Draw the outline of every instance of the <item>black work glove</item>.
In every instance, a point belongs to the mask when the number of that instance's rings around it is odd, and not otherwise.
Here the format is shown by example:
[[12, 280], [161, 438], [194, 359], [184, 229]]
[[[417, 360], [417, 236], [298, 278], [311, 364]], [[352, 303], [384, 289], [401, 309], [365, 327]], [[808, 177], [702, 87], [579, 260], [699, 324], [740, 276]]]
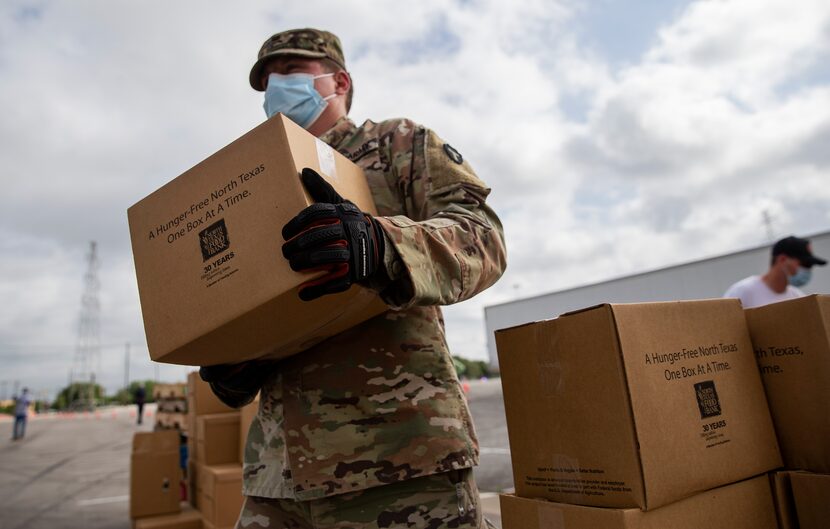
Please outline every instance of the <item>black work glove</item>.
[[238, 408], [251, 402], [273, 370], [275, 362], [263, 361], [250, 361], [237, 364], [226, 364], [200, 367], [199, 374], [202, 380], [210, 384], [211, 388], [216, 396], [227, 405], [234, 408]]
[[380, 227], [369, 214], [361, 211], [356, 205], [340, 196], [317, 172], [309, 168], [303, 168], [301, 175], [302, 183], [316, 203], [304, 209], [282, 228], [282, 237], [287, 241], [282, 247], [283, 254], [294, 271], [307, 271], [326, 270], [325, 276], [304, 283], [300, 286], [299, 297], [306, 302], [324, 295], [345, 291], [353, 284], [366, 282], [374, 276], [382, 265], [384, 252], [384, 238]]
[[237, 364], [224, 364], [200, 367], [199, 374], [202, 380], [209, 383], [214, 382], [220, 382], [233, 381], [238, 378], [244, 378], [245, 372], [249, 370], [250, 361]]

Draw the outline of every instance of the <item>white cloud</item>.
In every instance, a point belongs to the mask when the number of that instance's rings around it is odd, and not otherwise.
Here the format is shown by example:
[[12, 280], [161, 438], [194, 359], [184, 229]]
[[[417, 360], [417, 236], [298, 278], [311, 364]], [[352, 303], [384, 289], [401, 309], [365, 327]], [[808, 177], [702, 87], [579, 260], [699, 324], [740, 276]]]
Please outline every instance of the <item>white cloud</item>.
[[[449, 342], [456, 353], [481, 358], [485, 353], [481, 306], [750, 246], [764, 239], [760, 211], [769, 211], [779, 232], [808, 232], [828, 227], [830, 108], [827, 61], [830, 48], [830, 7], [820, 0], [793, 3], [780, 0], [696, 1], [655, 27], [639, 28], [654, 35], [650, 49], [621, 63], [590, 44], [594, 36], [577, 32], [588, 4], [574, 0], [456, 1], [431, 0], [406, 4], [348, 1], [275, 5], [269, 2], [125, 2], [11, 1], [0, 5], [0, 174], [7, 204], [0, 210], [1, 293], [17, 302], [0, 308], [0, 345], [20, 346], [5, 357], [15, 377], [41, 380], [50, 387], [61, 384], [72, 362], [87, 240], [97, 239], [101, 252], [102, 343], [109, 344], [102, 362], [111, 388], [121, 383], [124, 341], [134, 342], [135, 374], [153, 375], [146, 354], [126, 225], [125, 208], [264, 119], [260, 95], [249, 89], [246, 76], [260, 45], [274, 30], [315, 25], [340, 34], [356, 85], [354, 119], [406, 116], [430, 126], [462, 152], [493, 190], [492, 202], [505, 223], [510, 265], [505, 278], [487, 293], [446, 310]], [[164, 367], [161, 376], [181, 378], [181, 367]], [[53, 373], [48, 379], [36, 378], [34, 364]], [[34, 352], [27, 363], [19, 358], [26, 350]]]

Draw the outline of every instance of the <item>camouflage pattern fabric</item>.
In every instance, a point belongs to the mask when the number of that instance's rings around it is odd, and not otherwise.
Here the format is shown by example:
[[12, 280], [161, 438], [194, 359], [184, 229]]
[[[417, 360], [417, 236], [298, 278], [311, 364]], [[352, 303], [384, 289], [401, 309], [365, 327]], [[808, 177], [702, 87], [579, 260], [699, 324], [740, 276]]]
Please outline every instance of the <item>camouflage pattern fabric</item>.
[[368, 121], [359, 128], [346, 117], [320, 138], [363, 167], [380, 215], [376, 217], [387, 235], [385, 274], [376, 284], [384, 300], [394, 309], [279, 363], [262, 389], [259, 411], [250, 428], [244, 459], [244, 493], [248, 496], [313, 500], [474, 466], [478, 461], [478, 444], [467, 405], [446, 342], [440, 306], [468, 299], [497, 281], [506, 266], [501, 223], [484, 201], [489, 192], [460, 154], [431, 131], [403, 118], [379, 123]]
[[274, 56], [283, 55], [289, 55], [320, 59], [327, 58], [333, 61], [344, 70], [346, 69], [342, 46], [337, 36], [329, 32], [311, 28], [305, 28], [285, 31], [275, 34], [264, 42], [258, 54], [258, 58], [251, 70], [249, 76], [251, 87], [258, 91], [265, 91], [261, 78], [262, 68], [265, 62]]
[[483, 526], [478, 491], [470, 470], [457, 471], [458, 477], [443, 473], [357, 492], [304, 502], [266, 498], [246, 497], [236, 528], [241, 529], [284, 528], [303, 529], [416, 528], [436, 529], [441, 528], [476, 529]]

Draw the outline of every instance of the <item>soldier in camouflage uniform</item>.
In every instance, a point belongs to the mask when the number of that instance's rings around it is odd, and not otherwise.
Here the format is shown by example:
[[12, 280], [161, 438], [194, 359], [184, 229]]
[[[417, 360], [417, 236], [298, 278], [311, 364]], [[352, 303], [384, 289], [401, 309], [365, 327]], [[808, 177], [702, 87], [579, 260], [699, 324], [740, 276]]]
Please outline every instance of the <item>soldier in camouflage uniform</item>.
[[[356, 281], [378, 291], [391, 310], [297, 355], [271, 365], [255, 363], [201, 369], [218, 396], [233, 406], [244, 405], [261, 389], [260, 407], [249, 431], [244, 460], [244, 505], [237, 527], [357, 528], [361, 527], [474, 528], [483, 527], [472, 467], [478, 463], [478, 444], [468, 408], [448, 350], [440, 306], [468, 299], [492, 285], [505, 269], [505, 249], [500, 221], [485, 201], [489, 190], [459, 153], [430, 130], [405, 118], [357, 125], [347, 117], [353, 91], [338, 38], [332, 34], [309, 28], [278, 33], [264, 43], [249, 78], [253, 89], [266, 92], [266, 113], [281, 111], [364, 169], [379, 215], [372, 217], [343, 202], [312, 170], [303, 172], [303, 182], [317, 202], [286, 225], [284, 253], [296, 270], [325, 268], [329, 274], [307, 284], [300, 297], [309, 299], [344, 289]], [[312, 86], [318, 109], [281, 101], [300, 82]], [[331, 225], [346, 226], [333, 241], [318, 243]]]

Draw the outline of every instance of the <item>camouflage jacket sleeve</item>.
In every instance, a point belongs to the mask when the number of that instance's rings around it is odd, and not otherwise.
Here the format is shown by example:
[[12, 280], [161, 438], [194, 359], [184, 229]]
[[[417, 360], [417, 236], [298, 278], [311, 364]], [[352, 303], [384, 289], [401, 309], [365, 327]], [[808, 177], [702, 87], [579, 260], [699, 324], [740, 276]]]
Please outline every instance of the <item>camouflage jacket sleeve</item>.
[[389, 281], [381, 290], [381, 295], [390, 306], [400, 309], [413, 305], [445, 305], [465, 300], [493, 285], [507, 266], [502, 224], [486, 202], [490, 189], [478, 178], [469, 164], [458, 152], [429, 129], [414, 125], [409, 134], [399, 134], [386, 144], [386, 153], [405, 204], [405, 215], [382, 216], [377, 219], [386, 234], [385, 270]]

